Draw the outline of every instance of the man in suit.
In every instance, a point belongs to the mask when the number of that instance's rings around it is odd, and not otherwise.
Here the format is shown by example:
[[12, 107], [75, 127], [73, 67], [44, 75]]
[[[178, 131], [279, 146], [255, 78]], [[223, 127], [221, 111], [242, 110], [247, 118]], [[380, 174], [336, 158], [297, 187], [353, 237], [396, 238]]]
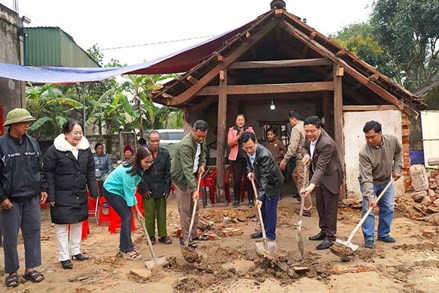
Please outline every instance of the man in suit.
[[[270, 240], [276, 240], [277, 209], [280, 193], [284, 178], [282, 173], [278, 165], [275, 161], [271, 153], [264, 147], [258, 143], [254, 133], [246, 131], [243, 134], [241, 138], [243, 148], [247, 154], [247, 162], [249, 171], [248, 178], [256, 181], [259, 191], [257, 195], [255, 205], [261, 208], [261, 211], [267, 238]], [[261, 238], [263, 233], [259, 231], [251, 235], [252, 238]]]
[[332, 244], [336, 237], [337, 213], [337, 209], [339, 190], [343, 180], [343, 172], [335, 142], [326, 132], [325, 130], [321, 128], [322, 124], [321, 120], [316, 116], [310, 116], [304, 120], [304, 127], [306, 138], [302, 151], [303, 158], [302, 162], [307, 165], [311, 164], [312, 177], [308, 186], [300, 192], [302, 197], [311, 196], [312, 191], [315, 193], [317, 209], [319, 217], [319, 226], [321, 230], [317, 235], [309, 237], [309, 240], [316, 240], [314, 241], [324, 240], [315, 248], [318, 250], [328, 249]]

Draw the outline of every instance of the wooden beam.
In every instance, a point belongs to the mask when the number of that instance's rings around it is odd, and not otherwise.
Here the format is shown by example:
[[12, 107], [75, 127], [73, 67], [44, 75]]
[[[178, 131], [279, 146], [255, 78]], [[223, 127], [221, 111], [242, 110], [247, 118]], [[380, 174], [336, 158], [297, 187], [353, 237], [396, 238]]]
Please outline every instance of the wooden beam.
[[259, 61], [236, 62], [227, 67], [230, 69], [241, 69], [262, 68], [271, 68], [294, 67], [317, 66], [327, 66], [332, 65], [331, 61], [325, 58], [314, 58], [312, 59], [307, 59], [285, 60]]
[[395, 110], [399, 110], [398, 107], [397, 107], [393, 105], [347, 105], [343, 106], [343, 112], [354, 111], [376, 111]]
[[332, 61], [344, 67], [347, 73], [357, 79], [360, 83], [374, 91], [385, 100], [390, 103], [399, 107], [400, 111], [404, 109], [400, 101], [393, 95], [378, 85], [368, 80], [368, 78], [363, 75], [356, 70], [343, 60], [339, 58], [334, 54], [317, 42], [308, 38], [304, 33], [297, 29], [286, 21], [282, 21], [279, 26], [284, 29], [288, 33], [310, 47], [318, 53]]
[[[343, 98], [342, 81], [342, 77], [338, 75], [340, 69], [340, 65], [334, 64], [333, 70], [334, 92], [334, 128], [335, 140], [337, 147], [341, 163], [344, 171], [345, 169], [345, 151], [344, 146], [343, 127]], [[340, 190], [340, 197], [338, 198], [344, 199], [346, 194], [346, 187], [343, 183]]]
[[[275, 84], [242, 85], [231, 85], [227, 86], [227, 94], [232, 95], [264, 94], [292, 93], [307, 92], [330, 91], [334, 91], [334, 85], [332, 81], [326, 82], [317, 82], [297, 83]], [[207, 86], [200, 90], [196, 95], [204, 96], [219, 95], [219, 86]]]
[[226, 68], [251, 48], [259, 41], [269, 32], [278, 25], [280, 19], [272, 19], [269, 23], [256, 32], [245, 42], [243, 43], [228, 56], [225, 58], [224, 62], [218, 64], [208, 72], [201, 78], [197, 84], [189, 88], [185, 91], [173, 99], [169, 101], [168, 106], [175, 106], [185, 102], [191, 98], [199, 91], [205, 86], [213, 79], [218, 76], [219, 71]]
[[195, 85], [194, 84], [198, 83], [198, 80], [194, 77], [190, 75], [186, 78], [191, 84]]
[[192, 111], [200, 111], [204, 109], [216, 101], [217, 101], [217, 97], [215, 96], [211, 96], [204, 99], [200, 102], [193, 106], [191, 108]]
[[227, 106], [227, 69], [223, 71], [223, 77], [219, 85], [218, 111], [217, 130], [217, 143], [216, 147], [217, 151], [217, 159], [216, 163], [217, 171], [217, 181], [216, 179], [217, 189], [218, 201], [223, 202], [225, 198], [224, 180], [225, 170], [225, 160], [224, 153], [225, 155], [226, 135]]
[[331, 97], [330, 97], [329, 93], [323, 93], [322, 98], [322, 108], [323, 114], [325, 118], [325, 125], [331, 125], [332, 121], [331, 120], [331, 114], [330, 101]]

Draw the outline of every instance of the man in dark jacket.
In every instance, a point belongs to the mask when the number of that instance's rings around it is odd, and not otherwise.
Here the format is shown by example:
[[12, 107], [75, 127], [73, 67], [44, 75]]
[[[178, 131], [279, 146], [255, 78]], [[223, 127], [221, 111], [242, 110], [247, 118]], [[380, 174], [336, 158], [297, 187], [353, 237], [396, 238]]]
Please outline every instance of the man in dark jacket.
[[328, 249], [332, 244], [336, 237], [337, 219], [337, 210], [339, 190], [343, 180], [343, 173], [338, 152], [335, 143], [322, 127], [322, 121], [316, 116], [310, 116], [304, 120], [304, 127], [306, 138], [302, 151], [303, 158], [301, 162], [307, 165], [311, 164], [311, 168], [312, 176], [309, 185], [301, 191], [302, 197], [310, 196], [313, 191], [316, 197], [316, 204], [319, 217], [319, 226], [321, 230], [317, 235], [309, 237], [309, 240], [325, 240], [315, 248], [318, 250]]
[[144, 196], [144, 200], [145, 222], [147, 230], [153, 244], [156, 242], [155, 233], [155, 219], [157, 218], [158, 241], [164, 244], [171, 244], [172, 242], [171, 238], [167, 235], [166, 222], [166, 213], [167, 199], [171, 190], [171, 175], [170, 171], [171, 165], [171, 159], [168, 151], [160, 146], [160, 132], [152, 130], [147, 137], [149, 146], [154, 158], [153, 166], [144, 173], [142, 180], [138, 187], [139, 193]]
[[3, 235], [4, 269], [6, 274], [6, 287], [15, 287], [19, 285], [20, 280], [17, 274], [19, 267], [19, 261], [17, 249], [18, 234], [20, 227], [22, 232], [25, 251], [25, 268], [23, 278], [35, 282], [41, 282], [45, 277], [33, 268], [41, 265], [41, 240], [40, 236], [41, 226], [41, 216], [40, 203], [47, 201], [47, 186], [42, 168], [40, 148], [36, 140], [26, 134], [31, 122], [35, 120], [26, 109], [16, 108], [8, 113], [4, 126], [10, 126], [7, 133], [0, 137], [0, 179], [1, 186], [0, 191], [0, 224]]
[[[189, 231], [191, 216], [194, 204], [198, 200], [199, 194], [197, 188], [197, 176], [204, 174], [206, 162], [205, 145], [204, 141], [208, 132], [208, 122], [201, 120], [196, 120], [192, 128], [192, 131], [183, 138], [177, 146], [171, 168], [171, 174], [175, 189], [182, 232], [182, 238], [180, 238], [180, 245], [184, 245], [184, 240], [187, 237], [192, 240], [197, 237], [198, 215], [198, 204], [195, 216], [193, 230]], [[192, 248], [196, 248], [197, 244], [192, 241], [188, 244]]]
[[[261, 211], [267, 238], [270, 240], [276, 240], [277, 207], [281, 189], [284, 179], [284, 177], [278, 165], [275, 161], [271, 153], [264, 147], [258, 144], [254, 133], [248, 132], [244, 132], [241, 138], [243, 147], [247, 154], [247, 161], [249, 170], [248, 179], [256, 181], [259, 190], [255, 204], [261, 208]], [[252, 238], [262, 238], [262, 232], [256, 232], [251, 235]]]

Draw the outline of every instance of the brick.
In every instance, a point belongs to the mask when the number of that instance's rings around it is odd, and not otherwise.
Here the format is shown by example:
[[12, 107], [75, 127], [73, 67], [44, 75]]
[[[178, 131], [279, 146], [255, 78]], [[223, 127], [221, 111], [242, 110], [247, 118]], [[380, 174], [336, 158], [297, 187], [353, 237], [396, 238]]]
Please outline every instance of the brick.
[[208, 240], [216, 240], [218, 239], [218, 235], [215, 233], [208, 233], [207, 237], [208, 235]]
[[243, 231], [240, 229], [234, 229], [231, 231], [233, 236], [238, 236], [243, 234]]

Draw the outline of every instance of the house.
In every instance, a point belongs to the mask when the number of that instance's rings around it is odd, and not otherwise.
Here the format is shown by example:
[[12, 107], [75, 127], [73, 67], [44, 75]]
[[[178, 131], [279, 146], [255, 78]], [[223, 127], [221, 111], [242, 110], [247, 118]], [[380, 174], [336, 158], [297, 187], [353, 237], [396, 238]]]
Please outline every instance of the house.
[[[347, 50], [306, 24], [300, 18], [284, 9], [273, 8], [244, 26], [217, 38], [169, 58], [165, 61], [176, 68], [183, 64], [192, 66], [178, 78], [170, 81], [153, 94], [153, 100], [158, 103], [184, 109], [186, 129], [197, 119], [207, 120], [211, 128], [207, 141], [215, 150], [218, 176], [223, 179], [226, 157], [218, 154], [225, 154], [227, 129], [234, 123], [234, 117], [239, 113], [245, 113], [248, 123], [254, 127], [258, 138], [263, 139], [265, 126], [281, 126], [286, 124], [288, 110], [296, 109], [305, 116], [318, 115], [324, 120], [326, 129], [336, 142], [345, 168], [346, 181], [342, 189], [342, 195], [360, 195], [358, 180], [358, 151], [365, 142], [362, 128], [365, 122], [374, 119], [383, 123], [383, 132], [396, 133], [402, 140], [404, 151], [404, 165], [406, 172], [409, 167], [409, 117], [416, 117], [426, 106], [422, 99], [411, 93]], [[404, 180], [398, 180], [397, 188], [401, 193], [409, 184], [409, 175]], [[217, 180], [220, 196], [223, 196], [223, 180]]]
[[[16, 12], [1, 4], [0, 5], [0, 63], [22, 64], [23, 39], [20, 28], [22, 21]], [[25, 89], [24, 82], [2, 78], [0, 76], [0, 135], [3, 134], [3, 113], [7, 113], [11, 109], [25, 105], [25, 99], [24, 95]]]

